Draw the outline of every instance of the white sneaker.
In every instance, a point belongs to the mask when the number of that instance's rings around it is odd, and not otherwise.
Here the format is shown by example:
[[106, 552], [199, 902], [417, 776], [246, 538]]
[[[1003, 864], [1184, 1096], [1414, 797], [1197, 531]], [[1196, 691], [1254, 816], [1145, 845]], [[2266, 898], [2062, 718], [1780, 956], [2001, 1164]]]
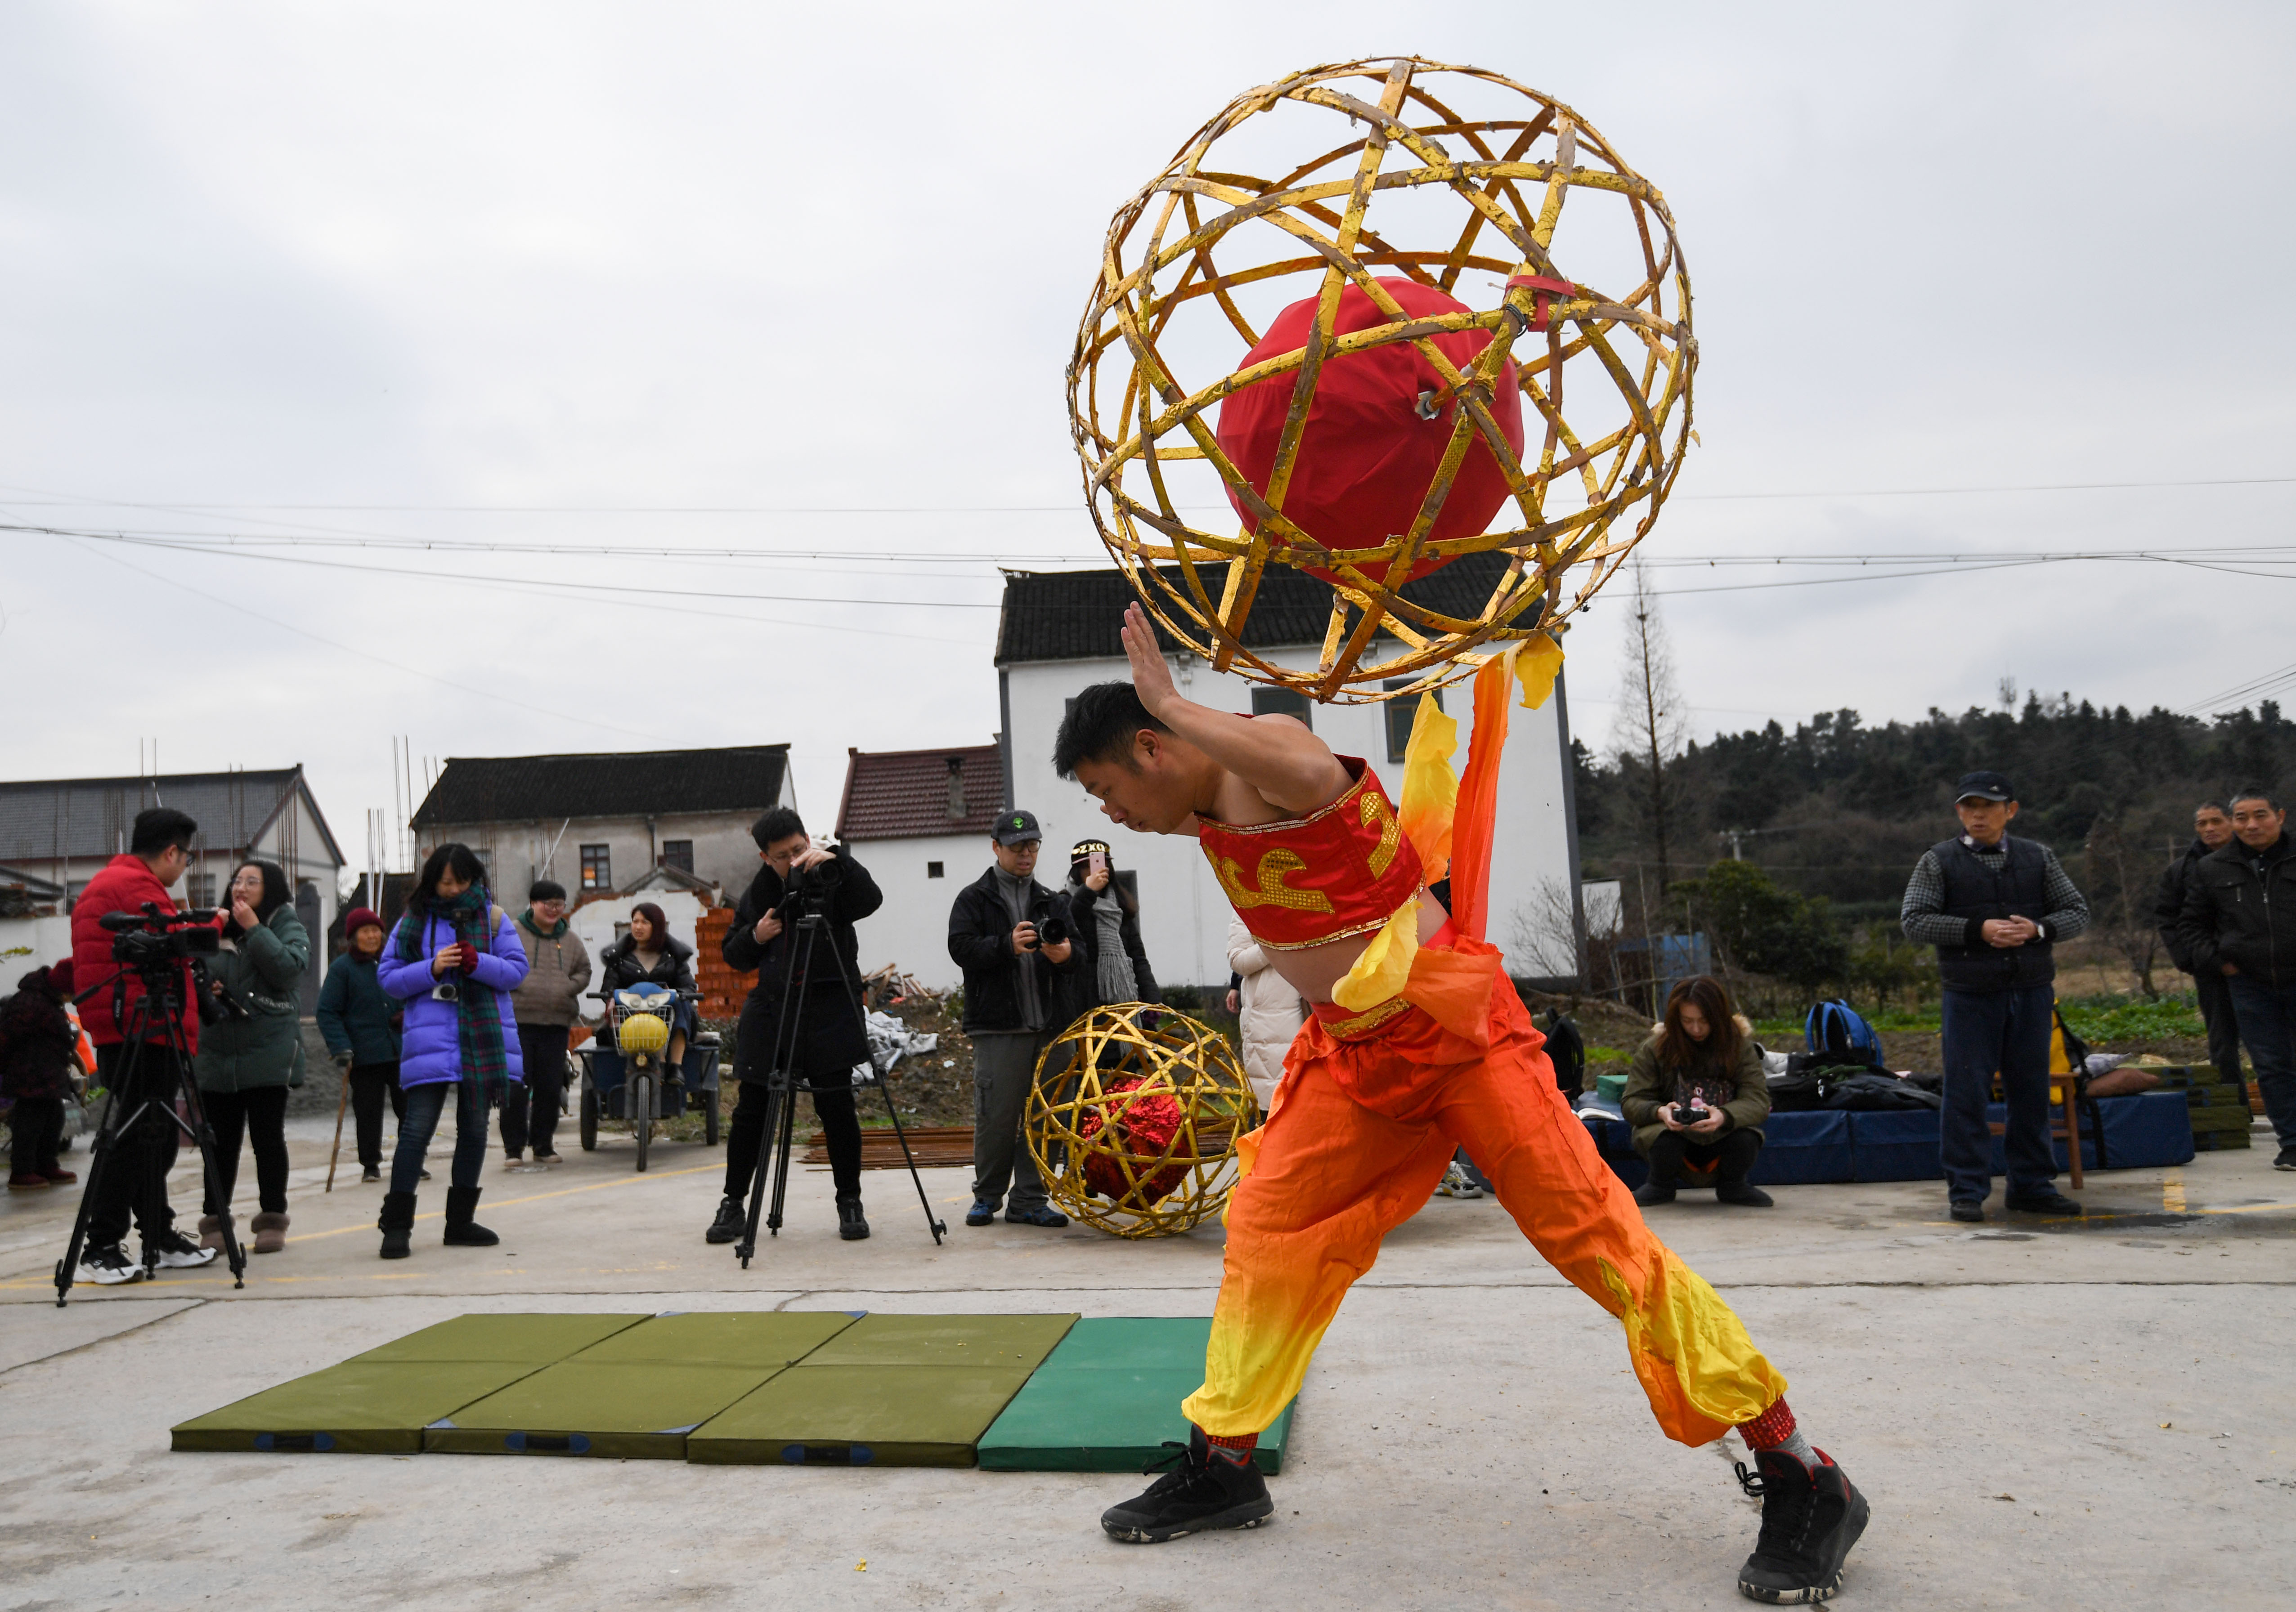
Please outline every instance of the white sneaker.
[[1455, 1159], [1448, 1166], [1441, 1182], [1437, 1188], [1437, 1195], [1463, 1199], [1478, 1199], [1484, 1196], [1483, 1190], [1471, 1180], [1462, 1164]]
[[128, 1260], [121, 1248], [116, 1244], [104, 1247], [90, 1247], [86, 1248], [75, 1271], [75, 1281], [102, 1285], [117, 1285], [135, 1282], [144, 1275], [144, 1267]]
[[205, 1265], [215, 1260], [219, 1249], [193, 1244], [184, 1233], [171, 1230], [156, 1237], [144, 1240], [144, 1248], [146, 1266], [154, 1269], [193, 1268]]

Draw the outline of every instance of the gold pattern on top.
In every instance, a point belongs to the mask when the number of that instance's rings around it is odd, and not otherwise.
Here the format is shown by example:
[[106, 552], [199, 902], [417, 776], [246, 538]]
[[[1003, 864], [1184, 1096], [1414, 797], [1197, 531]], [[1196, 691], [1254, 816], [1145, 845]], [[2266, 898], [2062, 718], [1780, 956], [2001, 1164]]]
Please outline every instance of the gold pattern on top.
[[1396, 857], [1401, 841], [1402, 832], [1399, 823], [1383, 796], [1377, 791], [1366, 790], [1360, 798], [1357, 809], [1361, 824], [1367, 829], [1377, 823], [1380, 830], [1380, 842], [1368, 856], [1368, 869], [1374, 880], [1382, 877]]
[[1284, 882], [1287, 873], [1305, 870], [1308, 863], [1294, 850], [1279, 847], [1266, 853], [1258, 863], [1256, 889], [1245, 886], [1238, 861], [1207, 851], [1217, 876], [1233, 905], [1240, 911], [1264, 905], [1274, 905], [1303, 912], [1330, 913], [1335, 911], [1328, 896], [1321, 890], [1292, 888]]

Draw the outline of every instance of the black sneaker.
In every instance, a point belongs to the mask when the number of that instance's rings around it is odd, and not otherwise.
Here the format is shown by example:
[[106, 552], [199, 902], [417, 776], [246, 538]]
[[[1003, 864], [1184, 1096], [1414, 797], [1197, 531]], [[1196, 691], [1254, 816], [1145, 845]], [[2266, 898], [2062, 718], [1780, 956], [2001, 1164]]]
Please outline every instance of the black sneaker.
[[1007, 1224], [1021, 1224], [1047, 1229], [1065, 1228], [1070, 1223], [1067, 1216], [1045, 1203], [1021, 1209], [1007, 1208], [1004, 1218]]
[[2274, 1160], [2274, 1167], [2278, 1170], [2296, 1171], [2296, 1145], [2280, 1149]]
[[724, 1196], [718, 1208], [714, 1220], [704, 1234], [706, 1242], [714, 1245], [732, 1243], [740, 1238], [746, 1227], [746, 1211], [742, 1200], [731, 1196]]
[[2005, 1206], [2010, 1211], [2062, 1216], [2080, 1216], [2084, 1213], [2079, 1203], [2052, 1189], [2038, 1193], [2010, 1195], [2005, 1200]]
[[133, 1283], [145, 1275], [144, 1265], [129, 1261], [120, 1245], [91, 1245], [85, 1248], [74, 1274], [76, 1282], [111, 1285]]
[[1750, 1476], [1743, 1463], [1736, 1464], [1737, 1477], [1747, 1493], [1763, 1499], [1763, 1518], [1757, 1546], [1741, 1569], [1737, 1587], [1750, 1599], [1777, 1604], [1806, 1604], [1826, 1600], [1840, 1590], [1844, 1561], [1869, 1520], [1869, 1505], [1836, 1464], [1818, 1451], [1821, 1465], [1815, 1477], [1797, 1457], [1775, 1450], [1757, 1452], [1759, 1477]]
[[1105, 1511], [1101, 1520], [1105, 1532], [1124, 1542], [1163, 1542], [1196, 1532], [1257, 1526], [1275, 1510], [1265, 1480], [1248, 1456], [1241, 1464], [1210, 1450], [1201, 1430], [1193, 1430], [1186, 1445], [1167, 1441], [1164, 1448], [1174, 1452], [1145, 1469], [1171, 1467], [1140, 1496]]
[[1635, 1191], [1633, 1195], [1636, 1203], [1643, 1207], [1653, 1207], [1671, 1203], [1677, 1199], [1677, 1188], [1672, 1181], [1661, 1182], [1652, 1180]]
[[1950, 1202], [1949, 1213], [1952, 1221], [1981, 1224], [1985, 1218], [1984, 1206], [1980, 1200], [1956, 1199]]
[[994, 1223], [998, 1205], [995, 1202], [986, 1199], [976, 1199], [967, 1213], [964, 1223], [969, 1227], [988, 1226]]
[[211, 1263], [219, 1252], [218, 1248], [201, 1246], [171, 1227], [166, 1231], [144, 1238], [143, 1249], [146, 1267], [152, 1270], [201, 1267]]
[[1762, 1190], [1743, 1182], [1718, 1182], [1715, 1190], [1718, 1202], [1744, 1207], [1774, 1207], [1774, 1199]]
[[849, 1199], [840, 1195], [836, 1204], [840, 1224], [840, 1238], [846, 1240], [866, 1240], [872, 1232], [864, 1214], [860, 1199], [857, 1196]]

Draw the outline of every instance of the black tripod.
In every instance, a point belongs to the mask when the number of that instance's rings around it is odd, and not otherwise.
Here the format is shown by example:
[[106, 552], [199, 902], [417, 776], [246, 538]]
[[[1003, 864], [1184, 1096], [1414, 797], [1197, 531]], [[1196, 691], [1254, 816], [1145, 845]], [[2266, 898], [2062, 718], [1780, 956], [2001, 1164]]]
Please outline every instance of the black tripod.
[[[128, 969], [123, 967], [112, 978], [113, 1022], [123, 1026], [126, 1049], [116, 1078], [108, 1079], [103, 1113], [92, 1145], [89, 1171], [64, 1256], [54, 1270], [58, 1307], [65, 1307], [86, 1240], [88, 1222], [121, 1141], [154, 1109], [196, 1144], [201, 1155], [207, 1198], [219, 1205], [217, 1215], [226, 1257], [236, 1288], [243, 1288], [246, 1254], [235, 1235], [228, 1204], [223, 1199], [213, 1133], [205, 1117], [180, 1019], [184, 1004], [184, 962], [172, 960], [165, 967], [135, 970], [144, 988], [130, 1011], [125, 1002]], [[189, 1118], [178, 1114], [167, 1096], [170, 1083], [181, 1092]], [[146, 1039], [154, 1021], [155, 1005], [165, 1038], [156, 1043]], [[155, 1058], [162, 1067], [145, 1081], [146, 1057]], [[120, 1118], [123, 1092], [127, 1096], [127, 1114]], [[172, 1083], [160, 1076], [170, 1072], [176, 1077]]]
[[[750, 1188], [744, 1232], [735, 1250], [745, 1270], [754, 1254], [770, 1174], [772, 1206], [764, 1219], [770, 1233], [776, 1236], [783, 1223], [794, 1123], [796, 1093], [817, 1089], [798, 1081], [793, 1069], [800, 1046], [806, 1002], [811, 994], [811, 964], [816, 946], [828, 925], [824, 915], [802, 896], [796, 902], [803, 910], [793, 919], [785, 953], [780, 1012], [777, 1016], [770, 1070], [766, 1082], [772, 1099]], [[870, 1082], [885, 1096], [887, 1109], [937, 1246], [947, 1229], [933, 1214], [890, 1091], [872, 1061]], [[866, 1020], [857, 988], [833, 940], [826, 947], [857, 1023], [865, 1029]]]

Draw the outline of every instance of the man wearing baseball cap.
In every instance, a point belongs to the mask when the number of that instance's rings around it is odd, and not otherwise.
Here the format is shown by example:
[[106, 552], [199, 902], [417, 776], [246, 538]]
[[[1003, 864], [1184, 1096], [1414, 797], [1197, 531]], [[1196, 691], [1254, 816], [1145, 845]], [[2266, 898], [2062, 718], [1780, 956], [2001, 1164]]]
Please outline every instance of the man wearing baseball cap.
[[1020, 1134], [1025, 1105], [1039, 1055], [1067, 1025], [1059, 1013], [1055, 979], [1083, 966], [1068, 933], [1067, 902], [1033, 878], [1042, 836], [1037, 818], [1027, 810], [1007, 809], [996, 819], [991, 834], [994, 862], [980, 879], [957, 894], [949, 919], [948, 953], [964, 971], [964, 1030], [972, 1043], [976, 1095], [974, 1202], [965, 1219], [968, 1226], [988, 1226], [1001, 1205], [1008, 1223], [1054, 1229], [1068, 1224], [1050, 1205], [1037, 1169]]
[[1940, 1150], [1954, 1221], [1981, 1223], [1992, 1183], [1987, 1108], [1991, 1077], [1998, 1070], [2006, 1108], [2007, 1208], [2016, 1211], [2069, 1215], [2081, 1213], [2079, 1205], [2056, 1191], [2048, 1108], [2048, 1075], [2054, 1008], [2053, 947], [2085, 930], [2090, 921], [2087, 904], [2049, 847], [2006, 834], [2019, 806], [2009, 781], [1997, 771], [1964, 774], [1956, 787], [1956, 809], [1964, 831], [1923, 854], [1901, 904], [1901, 924], [1908, 939], [1937, 947], [1942, 986], [1943, 1100]]

